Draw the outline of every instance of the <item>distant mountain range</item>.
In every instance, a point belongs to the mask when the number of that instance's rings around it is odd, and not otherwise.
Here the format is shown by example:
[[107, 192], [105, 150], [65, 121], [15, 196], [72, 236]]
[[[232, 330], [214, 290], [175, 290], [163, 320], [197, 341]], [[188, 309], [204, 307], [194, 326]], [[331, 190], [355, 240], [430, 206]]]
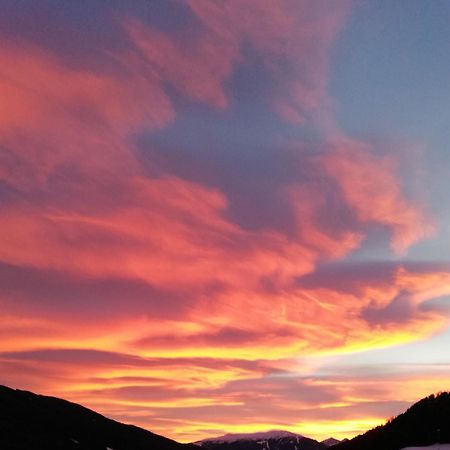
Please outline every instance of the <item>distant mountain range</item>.
[[282, 430], [272, 430], [272, 431], [244, 434], [228, 434], [215, 438], [204, 440], [194, 443], [206, 450], [326, 450], [328, 445], [306, 437], [301, 435]]
[[[437, 443], [450, 443], [450, 393], [446, 392], [428, 397], [415, 404], [404, 413], [387, 423], [353, 439], [340, 442], [333, 438], [320, 442], [288, 431], [278, 430], [248, 434], [230, 434], [197, 442], [193, 444], [182, 444], [134, 426], [125, 424], [112, 420], [79, 405], [64, 400], [0, 386], [0, 450], [325, 450], [332, 446], [334, 450], [400, 450], [409, 447], [424, 447]], [[450, 445], [434, 446], [433, 450], [450, 450]]]

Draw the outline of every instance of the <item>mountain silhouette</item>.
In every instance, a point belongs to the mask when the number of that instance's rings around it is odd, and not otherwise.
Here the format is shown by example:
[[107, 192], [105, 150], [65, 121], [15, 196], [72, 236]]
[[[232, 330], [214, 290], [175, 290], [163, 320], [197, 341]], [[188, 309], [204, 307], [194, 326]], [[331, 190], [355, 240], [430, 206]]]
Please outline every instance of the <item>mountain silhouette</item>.
[[390, 420], [384, 425], [375, 428], [346, 442], [333, 446], [333, 450], [398, 450], [412, 446], [426, 446], [438, 443], [450, 443], [450, 392], [443, 392], [436, 395], [431, 395], [419, 401], [412, 406], [404, 413]]
[[0, 386], [0, 450], [156, 450], [191, 450], [198, 447], [178, 443], [174, 441], [134, 426], [123, 424], [105, 417], [93, 411], [74, 403], [57, 398], [39, 395], [26, 391], [12, 389], [4, 386]]

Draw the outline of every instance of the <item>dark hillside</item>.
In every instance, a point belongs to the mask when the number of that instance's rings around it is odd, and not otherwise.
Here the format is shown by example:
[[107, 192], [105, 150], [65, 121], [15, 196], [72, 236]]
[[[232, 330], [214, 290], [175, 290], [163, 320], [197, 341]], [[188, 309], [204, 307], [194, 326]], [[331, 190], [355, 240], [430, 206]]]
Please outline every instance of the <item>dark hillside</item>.
[[333, 447], [333, 450], [398, 450], [408, 446], [422, 446], [431, 445], [437, 443], [450, 443], [450, 392], [444, 392], [439, 394], [430, 396], [421, 400], [412, 406], [404, 413], [389, 421], [386, 425], [380, 426], [350, 440], [344, 443], [339, 444]]
[[112, 420], [81, 406], [61, 399], [34, 394], [30, 392], [11, 389], [0, 385], [0, 450], [7, 450], [156, 450], [188, 450], [195, 447], [181, 444], [132, 425], [126, 425]]

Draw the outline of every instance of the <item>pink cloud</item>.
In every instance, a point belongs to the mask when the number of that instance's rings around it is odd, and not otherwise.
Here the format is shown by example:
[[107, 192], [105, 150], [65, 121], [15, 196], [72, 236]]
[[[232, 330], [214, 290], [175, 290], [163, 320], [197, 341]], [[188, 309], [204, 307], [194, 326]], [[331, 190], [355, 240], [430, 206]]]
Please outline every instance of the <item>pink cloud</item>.
[[116, 172], [124, 170], [135, 165], [128, 151], [124, 147], [127, 134], [145, 124], [145, 128], [158, 128], [173, 119], [174, 113], [169, 99], [160, 86], [160, 79], [134, 74], [102, 74], [66, 67], [54, 57], [40, 49], [30, 47], [5, 45], [0, 52], [1, 77], [0, 94], [4, 101], [0, 110], [0, 139], [3, 147], [0, 170], [1, 178], [11, 184], [28, 189], [44, 183], [50, 173], [65, 165], [72, 165], [87, 170], [107, 170]]
[[372, 222], [387, 226], [392, 232], [391, 246], [396, 252], [401, 253], [418, 241], [430, 236], [434, 230], [433, 219], [427, 216], [421, 205], [416, 205], [403, 195], [399, 180], [396, 174], [395, 160], [389, 156], [376, 156], [367, 144], [346, 138], [342, 138], [332, 144], [332, 150], [324, 155], [320, 160], [326, 173], [336, 181], [343, 194], [344, 199], [362, 222]]
[[135, 20], [125, 22], [125, 27], [133, 43], [142, 54], [147, 64], [162, 78], [189, 97], [222, 108], [228, 106], [231, 94], [226, 87], [236, 65], [244, 62], [243, 47], [248, 44], [260, 57], [273, 80], [273, 93], [267, 93], [275, 107], [282, 117], [294, 123], [301, 123], [320, 109], [327, 100], [326, 91], [328, 63], [328, 52], [349, 11], [349, 1], [331, 5], [325, 2], [274, 2], [263, 0], [247, 0], [224, 5], [220, 2], [199, 0], [186, 2], [202, 27], [192, 25], [189, 33], [173, 38], [164, 33], [154, 30]]
[[213, 34], [205, 34], [193, 39], [194, 42], [178, 41], [161, 32], [155, 31], [138, 21], [134, 20], [125, 23], [125, 27], [133, 43], [142, 55], [145, 61], [158, 75], [160, 79], [170, 83], [183, 93], [195, 100], [206, 102], [220, 108], [224, 108], [229, 104], [223, 86], [224, 81], [231, 75], [234, 62], [240, 58], [237, 46], [232, 42], [225, 42]]

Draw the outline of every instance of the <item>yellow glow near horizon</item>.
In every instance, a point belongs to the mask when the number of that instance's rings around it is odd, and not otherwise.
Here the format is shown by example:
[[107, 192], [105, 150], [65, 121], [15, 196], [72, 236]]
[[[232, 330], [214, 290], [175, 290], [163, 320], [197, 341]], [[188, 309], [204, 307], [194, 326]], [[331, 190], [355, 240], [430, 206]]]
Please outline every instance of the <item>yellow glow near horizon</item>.
[[[291, 432], [320, 441], [332, 437], [340, 440], [346, 438], [351, 438], [381, 424], [385, 423], [385, 419], [370, 417], [363, 419], [347, 420], [307, 422], [290, 426], [282, 425], [275, 423], [233, 424], [224, 428], [223, 423], [219, 423], [207, 421], [203, 422], [191, 422], [187, 421], [182, 425], [174, 423], [174, 432], [171, 436], [175, 439], [181, 442], [187, 443], [218, 436], [229, 433], [233, 434], [252, 433], [271, 430], [283, 430]], [[208, 428], [216, 432], [207, 434], [198, 430]]]

